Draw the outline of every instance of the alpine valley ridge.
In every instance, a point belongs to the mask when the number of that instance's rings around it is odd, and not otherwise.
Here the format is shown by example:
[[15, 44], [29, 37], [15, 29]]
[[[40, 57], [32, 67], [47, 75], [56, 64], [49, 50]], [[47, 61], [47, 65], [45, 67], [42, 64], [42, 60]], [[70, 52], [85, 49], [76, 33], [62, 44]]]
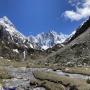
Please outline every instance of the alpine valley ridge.
[[39, 34], [35, 36], [32, 35], [28, 36], [23, 35], [22, 33], [18, 31], [12, 22], [5, 16], [2, 18], [0, 18], [0, 44], [1, 42], [0, 51], [0, 56], [12, 59], [14, 58], [15, 60], [17, 56], [18, 59], [23, 58], [27, 58], [25, 57], [29, 54], [33, 54], [31, 52], [35, 51], [34, 50], [42, 52], [42, 50], [47, 50], [45, 49], [51, 48], [57, 44], [63, 45], [63, 42], [68, 38], [72, 36], [73, 35], [67, 35], [60, 33], [58, 33], [52, 30], [46, 33], [43, 33], [45, 32]]
[[13, 41], [17, 44], [24, 44], [26, 40], [28, 42], [31, 48], [38, 49], [45, 49], [45, 50], [54, 46], [54, 45], [63, 43], [69, 36], [70, 35], [66, 35], [62, 33], [58, 33], [52, 30], [50, 30], [50, 31], [45, 33], [43, 32], [35, 36], [31, 35], [30, 36], [26, 36], [19, 32], [10, 20], [5, 16], [2, 18], [0, 18], [0, 26], [1, 24], [4, 28], [4, 31], [8, 33], [10, 37], [8, 38], [12, 40], [10, 41]]

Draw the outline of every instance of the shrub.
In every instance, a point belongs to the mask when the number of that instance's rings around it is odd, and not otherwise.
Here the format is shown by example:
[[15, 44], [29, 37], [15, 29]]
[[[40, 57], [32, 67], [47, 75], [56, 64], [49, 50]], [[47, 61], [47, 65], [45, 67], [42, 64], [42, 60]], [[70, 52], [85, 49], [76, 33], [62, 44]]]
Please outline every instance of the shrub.
[[90, 84], [90, 79], [88, 78], [86, 82], [89, 84]]

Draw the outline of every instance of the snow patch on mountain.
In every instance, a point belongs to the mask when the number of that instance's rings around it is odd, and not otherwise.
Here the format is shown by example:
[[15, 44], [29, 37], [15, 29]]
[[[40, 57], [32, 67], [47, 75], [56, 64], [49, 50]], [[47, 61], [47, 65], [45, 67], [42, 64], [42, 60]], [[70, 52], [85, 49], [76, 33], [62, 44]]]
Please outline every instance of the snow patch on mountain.
[[19, 53], [18, 49], [13, 49], [13, 52]]
[[74, 34], [75, 36], [76, 31], [75, 29], [69, 36], [69, 41], [73, 36]]

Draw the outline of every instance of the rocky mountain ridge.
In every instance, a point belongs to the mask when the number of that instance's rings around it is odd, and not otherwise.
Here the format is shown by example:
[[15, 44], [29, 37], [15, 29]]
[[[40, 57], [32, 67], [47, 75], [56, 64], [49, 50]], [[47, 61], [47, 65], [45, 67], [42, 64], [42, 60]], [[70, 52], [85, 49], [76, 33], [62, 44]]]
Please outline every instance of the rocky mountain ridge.
[[4, 29], [4, 31], [6, 31], [9, 35], [10, 42], [11, 41], [13, 41], [17, 44], [26, 44], [26, 42], [29, 46], [30, 47], [34, 49], [44, 49], [44, 50], [52, 47], [56, 44], [58, 44], [63, 43], [66, 39], [67, 37], [68, 39], [68, 35], [67, 35], [60, 33], [58, 35], [58, 33], [54, 31], [50, 31], [46, 33], [44, 33], [44, 32], [39, 34], [36, 36], [31, 35], [29, 36], [28, 37], [19, 32], [10, 20], [5, 16], [2, 18], [0, 18], [0, 25], [2, 25]]

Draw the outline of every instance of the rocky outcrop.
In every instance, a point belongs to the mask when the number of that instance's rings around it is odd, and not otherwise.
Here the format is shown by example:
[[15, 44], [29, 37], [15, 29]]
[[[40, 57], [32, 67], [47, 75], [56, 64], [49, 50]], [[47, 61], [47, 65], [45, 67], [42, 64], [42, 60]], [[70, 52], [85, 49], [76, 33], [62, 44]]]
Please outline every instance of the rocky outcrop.
[[51, 48], [48, 48], [48, 49], [44, 51], [47, 55], [51, 53], [55, 52], [64, 47], [64, 45], [62, 44], [57, 44]]

